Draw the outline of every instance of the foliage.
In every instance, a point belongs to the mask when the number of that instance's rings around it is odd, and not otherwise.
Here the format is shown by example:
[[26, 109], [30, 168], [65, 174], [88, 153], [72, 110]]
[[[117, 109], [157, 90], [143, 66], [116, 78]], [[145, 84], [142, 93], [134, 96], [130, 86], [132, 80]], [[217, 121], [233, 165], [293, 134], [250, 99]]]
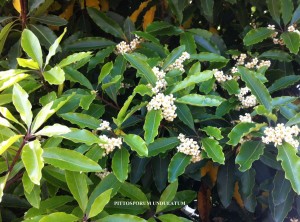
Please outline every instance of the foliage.
[[[163, 0], [134, 1], [82, 0], [1, 0], [0, 5], [0, 55], [0, 192], [2, 221], [195, 221], [213, 221], [220, 217], [229, 220], [283, 221], [300, 215], [299, 138], [299, 94], [291, 90], [300, 79], [298, 72], [300, 62], [299, 58], [300, 36], [297, 26], [300, 19], [300, 7], [297, 0], [260, 1], [244, 0], [195, 1]], [[182, 207], [189, 204], [198, 210], [194, 214], [188, 213]]]

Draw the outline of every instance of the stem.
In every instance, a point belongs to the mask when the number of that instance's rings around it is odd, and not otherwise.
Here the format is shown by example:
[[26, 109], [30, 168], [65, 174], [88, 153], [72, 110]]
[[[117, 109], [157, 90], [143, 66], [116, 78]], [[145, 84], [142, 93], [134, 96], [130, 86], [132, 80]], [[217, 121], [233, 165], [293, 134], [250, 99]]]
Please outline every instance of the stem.
[[113, 108], [117, 110], [121, 110], [119, 109], [121, 108], [116, 105], [110, 102], [105, 99], [104, 99], [103, 95], [101, 98], [101, 96], [97, 94], [96, 98], [103, 102], [107, 105], [112, 107]]
[[26, 26], [27, 20], [27, 0], [20, 0], [21, 11], [20, 16], [21, 18], [22, 30], [24, 30]]

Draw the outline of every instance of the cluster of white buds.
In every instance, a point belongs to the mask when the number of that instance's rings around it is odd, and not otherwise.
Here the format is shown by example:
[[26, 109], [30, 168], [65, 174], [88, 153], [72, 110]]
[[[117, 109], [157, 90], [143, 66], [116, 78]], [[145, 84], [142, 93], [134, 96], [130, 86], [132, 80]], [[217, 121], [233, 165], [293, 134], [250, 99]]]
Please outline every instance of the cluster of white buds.
[[123, 54], [128, 53], [134, 51], [143, 40], [138, 36], [136, 35], [135, 37], [129, 44], [124, 41], [123, 41], [116, 45], [117, 53], [118, 54]]
[[232, 76], [226, 75], [223, 73], [224, 72], [216, 69], [213, 69], [214, 77], [216, 78], [217, 82], [221, 83], [227, 81], [227, 80], [231, 80], [232, 78]]
[[153, 67], [152, 70], [153, 71], [157, 78], [156, 84], [154, 88], [152, 88], [152, 92], [156, 94], [166, 89], [167, 83], [165, 79], [165, 77], [166, 73], [162, 70], [158, 70], [160, 69], [157, 67]]
[[105, 130], [110, 131], [111, 130], [110, 123], [108, 121], [102, 120], [102, 123], [101, 121], [99, 128], [98, 126], [97, 130], [101, 130], [101, 131]]
[[200, 161], [201, 159], [201, 157], [200, 152], [201, 154], [200, 148], [196, 141], [195, 141], [192, 139], [186, 138], [186, 136], [185, 135], [180, 133], [178, 137], [179, 141], [180, 139], [180, 144], [181, 145], [177, 146], [177, 151], [183, 153], [187, 155], [191, 155], [192, 157], [191, 161], [194, 163]]
[[240, 56], [235, 56], [231, 57], [235, 60], [237, 60], [236, 66], [237, 65], [244, 65], [245, 61], [245, 60], [247, 57], [247, 55], [243, 53], [241, 53]]
[[99, 138], [106, 143], [100, 143], [99, 146], [104, 149], [105, 149], [105, 154], [104, 152], [103, 156], [107, 155], [112, 152], [115, 148], [121, 148], [122, 142], [122, 138], [110, 138], [105, 135], [100, 135]]
[[285, 127], [284, 124], [280, 123], [282, 124], [277, 124], [276, 127], [267, 127], [264, 131], [265, 137], [262, 137], [262, 142], [268, 144], [272, 142], [274, 143], [274, 146], [281, 145], [282, 145], [283, 141], [287, 142], [293, 146], [293, 147], [298, 148], [299, 144], [299, 141], [293, 137], [299, 136], [297, 135], [300, 133], [300, 129], [295, 125], [291, 127]]
[[123, 81], [120, 85], [122, 89], [123, 88], [127, 89], [131, 87], [131, 84], [127, 83], [123, 83]]
[[253, 122], [250, 114], [248, 113], [247, 112], [244, 116], [242, 115], [239, 116], [239, 120], [242, 122], [249, 122], [249, 123]]
[[233, 67], [231, 70], [231, 73], [234, 74], [238, 72], [238, 71], [237, 67]]
[[267, 28], [271, 30], [275, 30], [275, 25], [271, 25], [269, 23]]
[[256, 57], [254, 58], [253, 58], [251, 62], [247, 62], [245, 65], [245, 67], [249, 69], [254, 68], [255, 68], [258, 63], [258, 59]]
[[300, 35], [300, 32], [297, 28], [296, 30], [296, 25], [290, 25], [288, 28], [288, 32], [294, 32]]
[[108, 170], [109, 169], [105, 168], [104, 167], [103, 172], [96, 172], [95, 175], [97, 176], [102, 180], [112, 172], [108, 171]]
[[190, 58], [190, 54], [186, 52], [183, 52], [181, 56], [177, 59], [176, 58], [175, 62], [170, 65], [168, 65], [170, 66], [166, 68], [166, 71], [175, 70], [173, 69], [178, 69], [183, 72], [185, 71], [184, 69], [183, 62], [188, 59]]
[[172, 94], [168, 95], [165, 96], [163, 93], [158, 93], [157, 95], [153, 97], [149, 103], [148, 102], [147, 109], [148, 111], [153, 110], [157, 110], [161, 109], [163, 118], [167, 120], [168, 121], [172, 121], [177, 117], [176, 110], [177, 108], [174, 103], [175, 99]]
[[258, 69], [265, 66], [265, 67], [269, 68], [271, 65], [271, 64], [270, 60], [261, 60], [259, 64], [257, 65], [256, 66], [257, 70]]
[[247, 87], [245, 87], [240, 89], [240, 93], [237, 95], [239, 100], [241, 103], [243, 108], [246, 108], [253, 107], [257, 104], [257, 100], [255, 96], [253, 95], [246, 95], [250, 93], [248, 92], [251, 92], [249, 88]]

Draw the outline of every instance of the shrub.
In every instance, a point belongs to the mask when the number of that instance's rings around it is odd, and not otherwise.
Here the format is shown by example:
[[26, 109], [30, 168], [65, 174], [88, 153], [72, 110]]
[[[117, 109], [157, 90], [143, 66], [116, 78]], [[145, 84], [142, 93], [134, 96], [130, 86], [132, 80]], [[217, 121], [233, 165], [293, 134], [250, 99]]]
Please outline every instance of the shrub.
[[[3, 221], [157, 221], [208, 221], [220, 218], [232, 221], [283, 221], [287, 218], [294, 222], [300, 210], [299, 201], [300, 188], [299, 125], [300, 121], [298, 99], [299, 93], [292, 89], [300, 79], [298, 74], [300, 37], [297, 25], [300, 18], [300, 7], [292, 0], [265, 1], [238, 1], [234, 0], [204, 1], [134, 1], [32, 1], [16, 0], [12, 1], [0, 1], [2, 9], [0, 40], [1, 65], [0, 80], [0, 165], [1, 175], [0, 179], [1, 215]], [[189, 212], [188, 204], [198, 211]]]

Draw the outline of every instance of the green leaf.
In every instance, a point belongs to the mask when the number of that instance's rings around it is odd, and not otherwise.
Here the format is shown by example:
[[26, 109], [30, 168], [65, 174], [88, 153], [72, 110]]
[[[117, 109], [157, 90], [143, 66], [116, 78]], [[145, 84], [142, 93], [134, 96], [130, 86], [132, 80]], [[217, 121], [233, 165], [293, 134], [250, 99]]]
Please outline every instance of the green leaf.
[[281, 7], [281, 2], [277, 0], [267, 0], [267, 5], [270, 13], [272, 17], [277, 23], [278, 24], [280, 25], [280, 21]]
[[287, 202], [288, 195], [292, 188], [290, 182], [286, 179], [283, 171], [277, 171], [273, 181], [274, 186], [272, 191], [271, 194], [272, 199], [275, 206], [284, 203], [286, 200]]
[[31, 132], [34, 133], [39, 129], [39, 127], [43, 124], [55, 113], [64, 105], [73, 97], [73, 94], [71, 94], [71, 95], [67, 97], [63, 97], [50, 102], [43, 107], [38, 113], [35, 118], [32, 124]]
[[294, 12], [290, 23], [290, 24], [294, 24], [298, 22], [300, 18], [300, 4]]
[[85, 212], [87, 206], [88, 200], [88, 195], [87, 197], [88, 191], [88, 187], [87, 183], [86, 176], [84, 173], [68, 171], [65, 171], [65, 173], [66, 181], [72, 195], [79, 205], [80, 209], [81, 207], [82, 212]]
[[[159, 200], [161, 202], [171, 202], [174, 198], [176, 194], [178, 186], [178, 180], [176, 180], [168, 185], [168, 186], [164, 191], [161, 196]], [[166, 207], [167, 209], [167, 205], [158, 205], [156, 209], [156, 213], [163, 211]]]
[[5, 79], [0, 81], [0, 91], [4, 91], [3, 90], [10, 87], [20, 81], [30, 76], [27, 74], [20, 74], [15, 76], [8, 78], [10, 79]]
[[289, 53], [279, 50], [269, 50], [264, 52], [257, 58], [265, 58], [269, 59], [276, 60], [284, 62], [288, 62], [292, 61], [292, 58]]
[[11, 22], [7, 24], [1, 29], [0, 34], [0, 53], [1, 55], [4, 47], [4, 45], [8, 35], [13, 27], [14, 22]]
[[212, 162], [216, 162], [220, 164], [224, 164], [225, 162], [225, 158], [224, 154], [222, 150], [222, 148], [219, 144], [219, 142], [213, 139], [209, 138], [205, 138], [201, 140], [203, 146], [208, 156], [209, 157], [214, 161]]
[[285, 142], [283, 144], [278, 146], [278, 151], [277, 160], [282, 162], [281, 163], [282, 167], [285, 172], [285, 178], [289, 180], [291, 183], [293, 189], [299, 196], [300, 192], [300, 179], [299, 181], [300, 175], [300, 158], [297, 154], [297, 149], [295, 148], [291, 145]]
[[67, 79], [73, 82], [77, 82], [83, 86], [91, 90], [95, 90], [94, 89], [90, 81], [80, 72], [69, 66], [63, 69], [65, 73]]
[[182, 154], [184, 153], [177, 152], [172, 158], [168, 168], [168, 181], [171, 183], [175, 181], [177, 181], [178, 176], [182, 175], [184, 172], [186, 167], [190, 164], [191, 160], [192, 157], [188, 155]]
[[46, 136], [50, 137], [65, 134], [71, 132], [71, 129], [68, 127], [64, 125], [59, 124], [55, 124], [51, 126], [46, 126], [42, 129], [36, 133], [35, 134], [35, 135]]
[[164, 214], [159, 216], [158, 215], [158, 219], [163, 222], [175, 222], [173, 221], [180, 222], [191, 222], [191, 220], [185, 219], [187, 218], [177, 216], [173, 214]]
[[62, 26], [67, 25], [68, 21], [63, 18], [60, 17], [55, 15], [43, 15], [38, 17], [32, 16], [31, 19], [39, 22], [40, 23], [52, 26]]
[[247, 46], [248, 46], [261, 42], [267, 38], [269, 38], [274, 32], [274, 31], [264, 27], [259, 28], [253, 29], [247, 33], [243, 40], [244, 44]]
[[219, 106], [225, 99], [219, 96], [209, 95], [204, 95], [194, 94], [190, 94], [177, 99], [176, 98], [176, 102], [190, 105], [195, 106], [203, 107], [208, 106], [208, 107], [215, 106]]
[[22, 181], [23, 187], [25, 192], [30, 193], [34, 187], [34, 184], [29, 177], [27, 172], [25, 171], [23, 174]]
[[124, 138], [124, 142], [128, 144], [132, 150], [136, 151], [140, 156], [147, 156], [148, 154], [148, 150], [147, 146], [145, 142], [140, 136], [132, 134], [128, 134], [123, 137]]
[[178, 59], [182, 54], [185, 50], [185, 46], [183, 45], [181, 46], [180, 46], [176, 48], [168, 55], [163, 64], [162, 69], [165, 70], [167, 68], [177, 60], [175, 59]]
[[112, 214], [114, 215], [110, 215], [103, 218], [101, 218], [101, 222], [147, 222], [146, 220], [136, 216], [127, 214]]
[[234, 171], [232, 169], [236, 168], [235, 167], [234, 162], [232, 159], [232, 158], [227, 161], [226, 161], [225, 165], [221, 165], [218, 169], [217, 180], [217, 189], [220, 200], [222, 204], [226, 209], [230, 204], [231, 203], [234, 191], [235, 183]]
[[201, 82], [207, 81], [213, 77], [213, 73], [211, 70], [207, 70], [203, 72], [200, 72], [200, 69], [199, 72], [196, 73], [187, 77], [182, 81], [181, 82], [177, 82], [175, 86], [172, 88], [171, 93], [174, 93], [183, 89], [185, 89], [190, 86], [192, 86]]
[[223, 88], [227, 90], [228, 94], [231, 95], [238, 94], [240, 89], [238, 82], [236, 80], [232, 79], [232, 80], [225, 81], [222, 85]]
[[3, 191], [5, 187], [7, 179], [9, 174], [5, 174], [7, 175], [0, 177], [0, 202], [2, 201], [3, 193], [4, 195]]
[[29, 59], [17, 58], [18, 65], [25, 68], [29, 68], [34, 70], [38, 70], [39, 68], [39, 67], [38, 63], [34, 61], [31, 59]]
[[34, 186], [31, 192], [30, 193], [24, 192], [26, 198], [31, 205], [36, 208], [39, 208], [41, 200], [40, 193], [41, 195], [41, 191], [40, 186], [34, 185]]
[[112, 71], [113, 67], [113, 62], [109, 62], [104, 65], [103, 66], [101, 69], [100, 75], [98, 77], [98, 86], [101, 82], [102, 84], [103, 79]]
[[33, 140], [35, 141], [28, 142], [24, 147], [22, 151], [22, 160], [29, 177], [32, 182], [37, 185], [40, 185], [40, 181], [42, 177], [42, 169], [44, 166], [44, 161], [42, 156], [43, 154], [43, 150], [39, 141], [37, 140]]
[[59, 67], [60, 66], [56, 66], [47, 71], [43, 72], [43, 77], [44, 75], [45, 80], [51, 84], [58, 85], [62, 84], [65, 80], [65, 74], [64, 70]]
[[101, 37], [88, 37], [84, 38], [81, 38], [74, 41], [65, 46], [65, 50], [76, 51], [83, 51], [99, 49], [108, 47], [109, 46], [113, 46], [117, 44], [114, 42]]
[[28, 26], [30, 30], [34, 33], [39, 40], [41, 45], [44, 46], [45, 46], [46, 49], [49, 49], [52, 44], [53, 44], [57, 37], [53, 31], [48, 27], [43, 25], [31, 24], [28, 25]]
[[24, 29], [22, 33], [21, 40], [21, 45], [23, 49], [27, 54], [30, 57], [36, 62], [39, 64], [40, 70], [43, 66], [43, 59], [42, 52], [39, 40], [38, 39], [34, 34], [33, 32], [27, 29]]
[[125, 59], [130, 62], [131, 65], [138, 70], [138, 71], [148, 82], [149, 83], [154, 87], [156, 83], [157, 79], [157, 77], [156, 77], [148, 63], [143, 60], [137, 56], [136, 55], [128, 54], [124, 54]]
[[88, 217], [91, 218], [96, 216], [100, 213], [101, 213], [105, 206], [110, 200], [110, 197], [113, 189], [112, 188], [110, 189], [105, 191], [96, 198], [92, 205], [90, 210], [88, 214]]
[[168, 0], [168, 6], [171, 10], [173, 14], [177, 19], [180, 25], [181, 23], [182, 25], [183, 15], [183, 11], [186, 6], [185, 1], [175, 0]]
[[245, 68], [246, 67], [239, 66], [238, 69], [242, 79], [246, 84], [248, 88], [250, 88], [252, 94], [256, 97], [260, 104], [264, 105], [267, 110], [270, 111], [272, 110], [272, 103], [271, 105], [272, 99], [267, 89], [263, 83], [255, 76], [254, 72], [251, 71]]
[[120, 26], [113, 20], [108, 17], [103, 13], [94, 8], [87, 8], [87, 11], [92, 20], [96, 23], [97, 27], [98, 26], [104, 31], [114, 36], [119, 38], [126, 39], [125, 35], [122, 30]]
[[252, 130], [250, 129], [255, 127], [255, 125], [254, 123], [242, 122], [233, 127], [231, 131], [228, 135], [229, 140], [230, 139], [227, 143], [227, 144], [235, 146], [238, 144], [242, 137], [248, 134], [248, 133]]
[[68, 121], [72, 123], [73, 124], [75, 124], [82, 128], [86, 128], [86, 127], [90, 129], [96, 130], [99, 126], [101, 121], [100, 120], [93, 117], [89, 115], [80, 113], [66, 113], [58, 115], [63, 118], [63, 119]]
[[102, 84], [102, 87], [101, 87], [103, 91], [108, 89], [110, 87], [116, 84], [122, 80], [122, 76], [121, 75], [118, 75], [114, 76], [111, 80], [110, 78], [109, 82]]
[[292, 189], [288, 194], [287, 199], [288, 200], [283, 203], [278, 205], [274, 205], [272, 202], [272, 200], [269, 200], [269, 207], [273, 218], [275, 222], [282, 222], [287, 218], [288, 214], [292, 209], [294, 201], [295, 194]]
[[243, 172], [244, 172], [251, 168], [253, 162], [259, 159], [260, 157], [264, 152], [265, 145], [260, 141], [247, 141], [243, 143], [242, 144], [240, 150], [236, 158], [235, 162], [240, 165], [239, 170]]
[[113, 189], [111, 195], [111, 197], [115, 195], [118, 191], [122, 184], [116, 177], [113, 173], [111, 173], [105, 177], [94, 189], [91, 194], [89, 198], [87, 210], [88, 213], [91, 208], [91, 206], [94, 202], [97, 197], [104, 192], [112, 188]]
[[31, 124], [33, 115], [31, 110], [32, 108], [32, 106], [28, 99], [29, 96], [28, 95], [24, 89], [18, 84], [14, 84], [13, 93], [12, 97], [13, 103], [17, 111], [19, 112], [20, 116], [24, 123], [26, 123], [27, 127], [29, 128]]
[[[89, 131], [84, 129], [69, 128], [69, 132], [59, 133], [61, 134], [56, 134], [57, 136], [70, 140], [75, 143], [84, 143], [88, 145], [91, 145], [96, 143], [100, 143], [101, 141], [98, 137]], [[47, 135], [44, 133], [40, 133], [44, 131], [42, 130], [35, 134], [38, 135]], [[54, 129], [56, 124], [54, 124], [53, 131]], [[46, 128], [45, 126], [44, 130]]]
[[272, 93], [279, 90], [286, 88], [291, 85], [295, 84], [296, 82], [300, 81], [300, 76], [296, 75], [288, 75], [290, 76], [285, 76], [278, 79], [268, 88], [268, 90], [271, 94]]
[[203, 14], [208, 21], [212, 24], [214, 19], [213, 15], [214, 9], [213, 11], [214, 5], [214, 0], [200, 0], [201, 4], [201, 9], [203, 10]]
[[195, 54], [196, 52], [196, 46], [194, 38], [192, 33], [185, 32], [180, 35], [180, 45], [185, 45], [186, 51], [187, 52], [190, 54]]
[[98, 172], [102, 170], [102, 169], [97, 163], [85, 156], [78, 152], [71, 150], [60, 148], [45, 148], [43, 153], [43, 157], [46, 163], [50, 164], [61, 169], [72, 171], [81, 172]]
[[146, 31], [146, 32], [155, 36], [158, 35], [167, 35], [169, 36], [182, 34], [183, 32], [183, 30], [178, 27], [172, 25], [167, 22], [161, 21], [155, 21], [153, 22], [147, 26]]
[[177, 110], [176, 108], [176, 113], [178, 116], [178, 117], [181, 121], [192, 129], [195, 130], [194, 124], [194, 120], [191, 112], [188, 106], [184, 104], [179, 104], [181, 103], [177, 104], [176, 103]]
[[208, 126], [202, 129], [201, 130], [205, 132], [208, 136], [211, 136], [218, 140], [221, 140], [223, 137], [221, 133], [221, 130], [219, 128], [211, 126]]
[[294, 7], [293, 2], [292, 0], [281, 0], [281, 9], [282, 19], [285, 25], [287, 25], [291, 19], [293, 14]]
[[288, 126], [290, 126], [300, 124], [300, 113], [297, 114], [290, 119], [286, 124]]
[[167, 151], [172, 149], [178, 145], [180, 143], [177, 137], [170, 137], [166, 138], [159, 138], [149, 145], [148, 152], [148, 157], [155, 156], [161, 153], [165, 153]]
[[75, 63], [80, 61], [86, 58], [90, 58], [92, 53], [93, 52], [78, 52], [80, 53], [75, 53], [68, 56], [62, 60], [61, 60], [57, 66], [61, 67], [59, 68], [65, 68], [63, 67], [68, 66]]
[[[119, 193], [125, 197], [127, 197], [131, 199], [132, 200], [136, 201], [147, 202], [148, 200], [147, 196], [143, 193], [144, 192], [135, 185], [127, 182], [124, 182], [119, 190]], [[146, 204], [145, 208], [149, 208]]]
[[8, 148], [22, 137], [24, 136], [22, 135], [15, 135], [11, 137], [8, 138], [10, 139], [5, 140], [0, 143], [0, 155], [2, 155]]
[[286, 46], [289, 50], [291, 53], [298, 54], [300, 45], [300, 35], [298, 33], [292, 32], [285, 32], [281, 34], [281, 38], [282, 38]]
[[121, 148], [115, 152], [113, 157], [112, 160], [112, 169], [115, 175], [119, 181], [123, 183], [128, 177], [129, 165], [129, 159], [130, 155], [126, 148]]
[[206, 52], [202, 52], [198, 54], [195, 54], [191, 55], [191, 59], [193, 59], [197, 60], [201, 62], [213, 62], [224, 63], [226, 64], [229, 60], [224, 57], [219, 55], [215, 53]]
[[145, 131], [144, 138], [147, 145], [153, 142], [155, 138], [158, 134], [158, 130], [160, 125], [161, 120], [163, 119], [161, 110], [150, 110], [152, 111], [148, 111], [145, 118], [145, 123], [143, 127], [144, 131]]
[[63, 32], [54, 42], [50, 47], [49, 49], [48, 56], [47, 54], [44, 66], [45, 67], [48, 65], [51, 58], [52, 57], [55, 55], [60, 43], [67, 30], [66, 27]]
[[80, 219], [75, 216], [71, 214], [69, 214], [62, 212], [54, 212], [56, 213], [52, 213], [43, 217], [38, 221], [41, 222], [51, 222], [55, 221], [64, 222], [73, 222], [78, 221], [78, 219]]

